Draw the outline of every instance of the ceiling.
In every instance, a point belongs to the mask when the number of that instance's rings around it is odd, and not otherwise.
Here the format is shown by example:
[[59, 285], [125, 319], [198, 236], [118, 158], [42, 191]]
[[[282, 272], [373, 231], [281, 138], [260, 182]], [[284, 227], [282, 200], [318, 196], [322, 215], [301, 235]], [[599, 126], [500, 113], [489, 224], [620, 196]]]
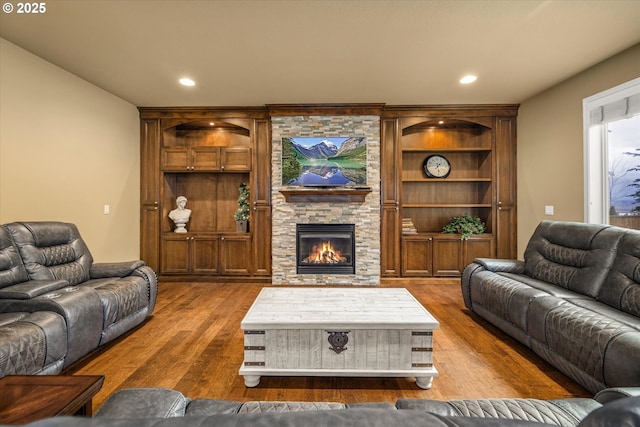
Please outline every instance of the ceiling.
[[[0, 33], [1, 37], [138, 106], [244, 106], [285, 103], [344, 103], [431, 104], [518, 103], [633, 45], [640, 43], [640, 0], [561, 1], [439, 0], [260, 0], [60, 1], [48, 0], [43, 14], [0, 13]], [[458, 80], [467, 73], [477, 74], [477, 82], [462, 86]], [[197, 81], [195, 87], [182, 87], [177, 80], [185, 75]]]

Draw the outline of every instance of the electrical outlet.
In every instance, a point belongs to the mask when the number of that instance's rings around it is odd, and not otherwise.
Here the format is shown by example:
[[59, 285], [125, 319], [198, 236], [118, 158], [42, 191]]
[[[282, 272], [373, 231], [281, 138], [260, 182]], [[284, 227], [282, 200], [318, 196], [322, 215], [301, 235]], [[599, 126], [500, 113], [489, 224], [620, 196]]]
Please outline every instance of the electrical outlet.
[[550, 205], [546, 205], [545, 208], [545, 215], [554, 215], [554, 206]]
[[105, 204], [103, 208], [103, 211], [105, 215], [111, 214], [110, 213], [110, 206], [109, 204]]

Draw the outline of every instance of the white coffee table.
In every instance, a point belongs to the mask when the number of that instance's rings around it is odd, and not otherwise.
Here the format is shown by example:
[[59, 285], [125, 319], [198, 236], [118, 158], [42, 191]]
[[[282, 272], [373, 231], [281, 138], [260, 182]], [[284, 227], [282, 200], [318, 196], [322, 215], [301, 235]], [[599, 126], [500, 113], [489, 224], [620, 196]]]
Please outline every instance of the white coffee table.
[[343, 376], [366, 377], [415, 377], [418, 388], [429, 389], [438, 372], [433, 365], [433, 330], [439, 328], [439, 322], [404, 288], [348, 288], [264, 287], [241, 323], [244, 334], [244, 361], [239, 373], [244, 376], [246, 387], [254, 387], [259, 384], [261, 376]]

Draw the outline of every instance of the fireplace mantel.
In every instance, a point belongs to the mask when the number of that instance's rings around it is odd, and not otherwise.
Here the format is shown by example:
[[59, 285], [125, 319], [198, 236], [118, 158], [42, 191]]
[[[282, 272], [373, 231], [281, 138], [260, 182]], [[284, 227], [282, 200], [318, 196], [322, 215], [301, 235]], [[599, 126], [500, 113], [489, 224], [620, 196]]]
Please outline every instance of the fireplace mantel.
[[364, 203], [366, 196], [373, 191], [368, 187], [359, 187], [355, 188], [343, 187], [337, 188], [297, 188], [281, 189], [280, 193], [284, 195], [286, 201], [290, 203], [320, 203], [324, 202], [343, 203]]

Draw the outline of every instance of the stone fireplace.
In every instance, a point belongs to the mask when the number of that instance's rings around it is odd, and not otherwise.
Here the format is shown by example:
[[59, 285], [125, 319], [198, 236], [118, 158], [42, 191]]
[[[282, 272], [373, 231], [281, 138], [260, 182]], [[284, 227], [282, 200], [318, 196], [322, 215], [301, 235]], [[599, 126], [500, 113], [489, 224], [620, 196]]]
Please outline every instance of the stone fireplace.
[[[272, 284], [277, 285], [376, 285], [380, 283], [380, 120], [378, 116], [360, 115], [340, 115], [320, 116], [271, 116], [272, 132]], [[347, 136], [361, 136], [366, 138], [367, 174], [367, 186], [370, 190], [362, 201], [342, 200], [329, 196], [317, 196], [313, 201], [303, 200], [287, 201], [283, 193], [289, 188], [282, 185], [282, 137], [320, 137], [324, 136], [334, 137]], [[296, 234], [297, 225], [319, 225], [336, 224], [353, 226], [352, 266], [339, 270], [321, 268], [300, 268]]]

